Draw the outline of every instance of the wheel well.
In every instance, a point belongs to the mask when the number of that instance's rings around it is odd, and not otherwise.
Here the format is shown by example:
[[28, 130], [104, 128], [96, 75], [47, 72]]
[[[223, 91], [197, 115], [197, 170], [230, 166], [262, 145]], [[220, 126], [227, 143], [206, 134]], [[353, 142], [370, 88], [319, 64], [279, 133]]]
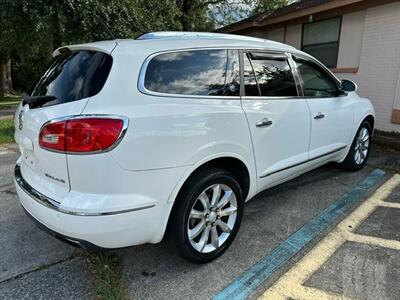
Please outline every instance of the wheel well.
[[[184, 185], [190, 180], [190, 178], [197, 173], [202, 171], [208, 168], [220, 168], [225, 170], [231, 173], [239, 184], [242, 190], [243, 194], [243, 199], [245, 200], [249, 192], [250, 186], [250, 175], [248, 170], [245, 164], [240, 160], [236, 158], [230, 157], [223, 157], [211, 160], [203, 164], [193, 171], [189, 177], [185, 181], [177, 195], [178, 199]], [[177, 201], [175, 201], [172, 208], [167, 224], [166, 233], [169, 234], [171, 230], [171, 220], [175, 212], [177, 205]]]
[[372, 115], [368, 115], [364, 120], [368, 122], [371, 126], [371, 129], [374, 130], [374, 117]]
[[192, 176], [198, 172], [202, 171], [209, 168], [218, 168], [223, 169], [231, 173], [235, 179], [239, 184], [242, 190], [243, 194], [243, 198], [246, 199], [249, 192], [250, 186], [250, 175], [248, 170], [245, 164], [240, 160], [236, 158], [230, 157], [221, 157], [223, 158], [218, 158], [211, 160], [207, 162], [195, 169], [186, 181], [187, 182]]

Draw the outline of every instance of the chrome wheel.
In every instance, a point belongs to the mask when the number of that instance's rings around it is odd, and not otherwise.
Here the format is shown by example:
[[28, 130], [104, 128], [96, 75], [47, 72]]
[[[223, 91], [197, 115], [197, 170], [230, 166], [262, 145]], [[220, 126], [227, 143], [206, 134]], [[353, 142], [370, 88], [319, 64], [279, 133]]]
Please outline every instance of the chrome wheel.
[[199, 196], [198, 196], [191, 209], [187, 226], [187, 234], [190, 242], [193, 248], [202, 253], [208, 253], [217, 249], [228, 239], [234, 227], [237, 217], [237, 200], [235, 194], [229, 186], [222, 184], [215, 184], [205, 189]]
[[354, 158], [356, 164], [361, 165], [365, 160], [367, 156], [369, 150], [370, 140], [370, 136], [369, 132], [367, 128], [363, 127], [360, 131], [357, 138], [355, 147]]

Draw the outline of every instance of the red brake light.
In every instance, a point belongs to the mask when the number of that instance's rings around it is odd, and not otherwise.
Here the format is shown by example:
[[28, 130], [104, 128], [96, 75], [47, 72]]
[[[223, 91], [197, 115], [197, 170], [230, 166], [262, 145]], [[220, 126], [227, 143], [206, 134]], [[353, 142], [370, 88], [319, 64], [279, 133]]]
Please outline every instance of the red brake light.
[[86, 118], [79, 118], [56, 122], [49, 123], [42, 128], [39, 137], [39, 143], [42, 148], [59, 151], [64, 151], [70, 153], [85, 153], [103, 151], [111, 147], [119, 138], [124, 127], [124, 123], [123, 119], [92, 117]]
[[39, 136], [39, 143], [41, 147], [58, 151], [65, 151], [65, 121], [61, 121], [63, 122], [58, 122], [50, 123], [46, 125], [42, 128], [40, 133]]

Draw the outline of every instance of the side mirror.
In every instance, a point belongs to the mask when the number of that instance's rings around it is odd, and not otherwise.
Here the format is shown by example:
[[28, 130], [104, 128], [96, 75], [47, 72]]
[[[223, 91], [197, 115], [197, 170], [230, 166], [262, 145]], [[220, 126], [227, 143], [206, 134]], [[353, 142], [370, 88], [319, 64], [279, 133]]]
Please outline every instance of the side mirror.
[[353, 81], [345, 79], [344, 78], [341, 82], [340, 86], [340, 90], [344, 92], [353, 92], [357, 90], [357, 86]]

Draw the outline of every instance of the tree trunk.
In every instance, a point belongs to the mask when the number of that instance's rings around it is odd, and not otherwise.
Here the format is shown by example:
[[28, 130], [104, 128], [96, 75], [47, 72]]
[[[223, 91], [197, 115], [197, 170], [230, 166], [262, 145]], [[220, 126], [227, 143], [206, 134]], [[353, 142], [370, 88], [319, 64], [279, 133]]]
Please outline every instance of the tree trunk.
[[2, 53], [0, 53], [0, 98], [3, 98], [5, 93], [5, 80], [6, 74], [4, 66], [4, 59]]
[[6, 60], [5, 64], [6, 66], [6, 84], [5, 84], [7, 88], [7, 92], [11, 94], [14, 94], [14, 91], [12, 83], [12, 75], [11, 71], [12, 67], [12, 62], [10, 57], [9, 56]]
[[185, 31], [192, 31], [193, 29], [192, 18], [192, 7], [193, 5], [192, 0], [184, 0], [182, 1], [181, 20], [182, 30]]
[[51, 50], [53, 51], [57, 48], [61, 46], [62, 42], [61, 33], [60, 23], [58, 11], [56, 10], [57, 11], [53, 11], [51, 22], [51, 34], [52, 38], [51, 40], [53, 49]]

